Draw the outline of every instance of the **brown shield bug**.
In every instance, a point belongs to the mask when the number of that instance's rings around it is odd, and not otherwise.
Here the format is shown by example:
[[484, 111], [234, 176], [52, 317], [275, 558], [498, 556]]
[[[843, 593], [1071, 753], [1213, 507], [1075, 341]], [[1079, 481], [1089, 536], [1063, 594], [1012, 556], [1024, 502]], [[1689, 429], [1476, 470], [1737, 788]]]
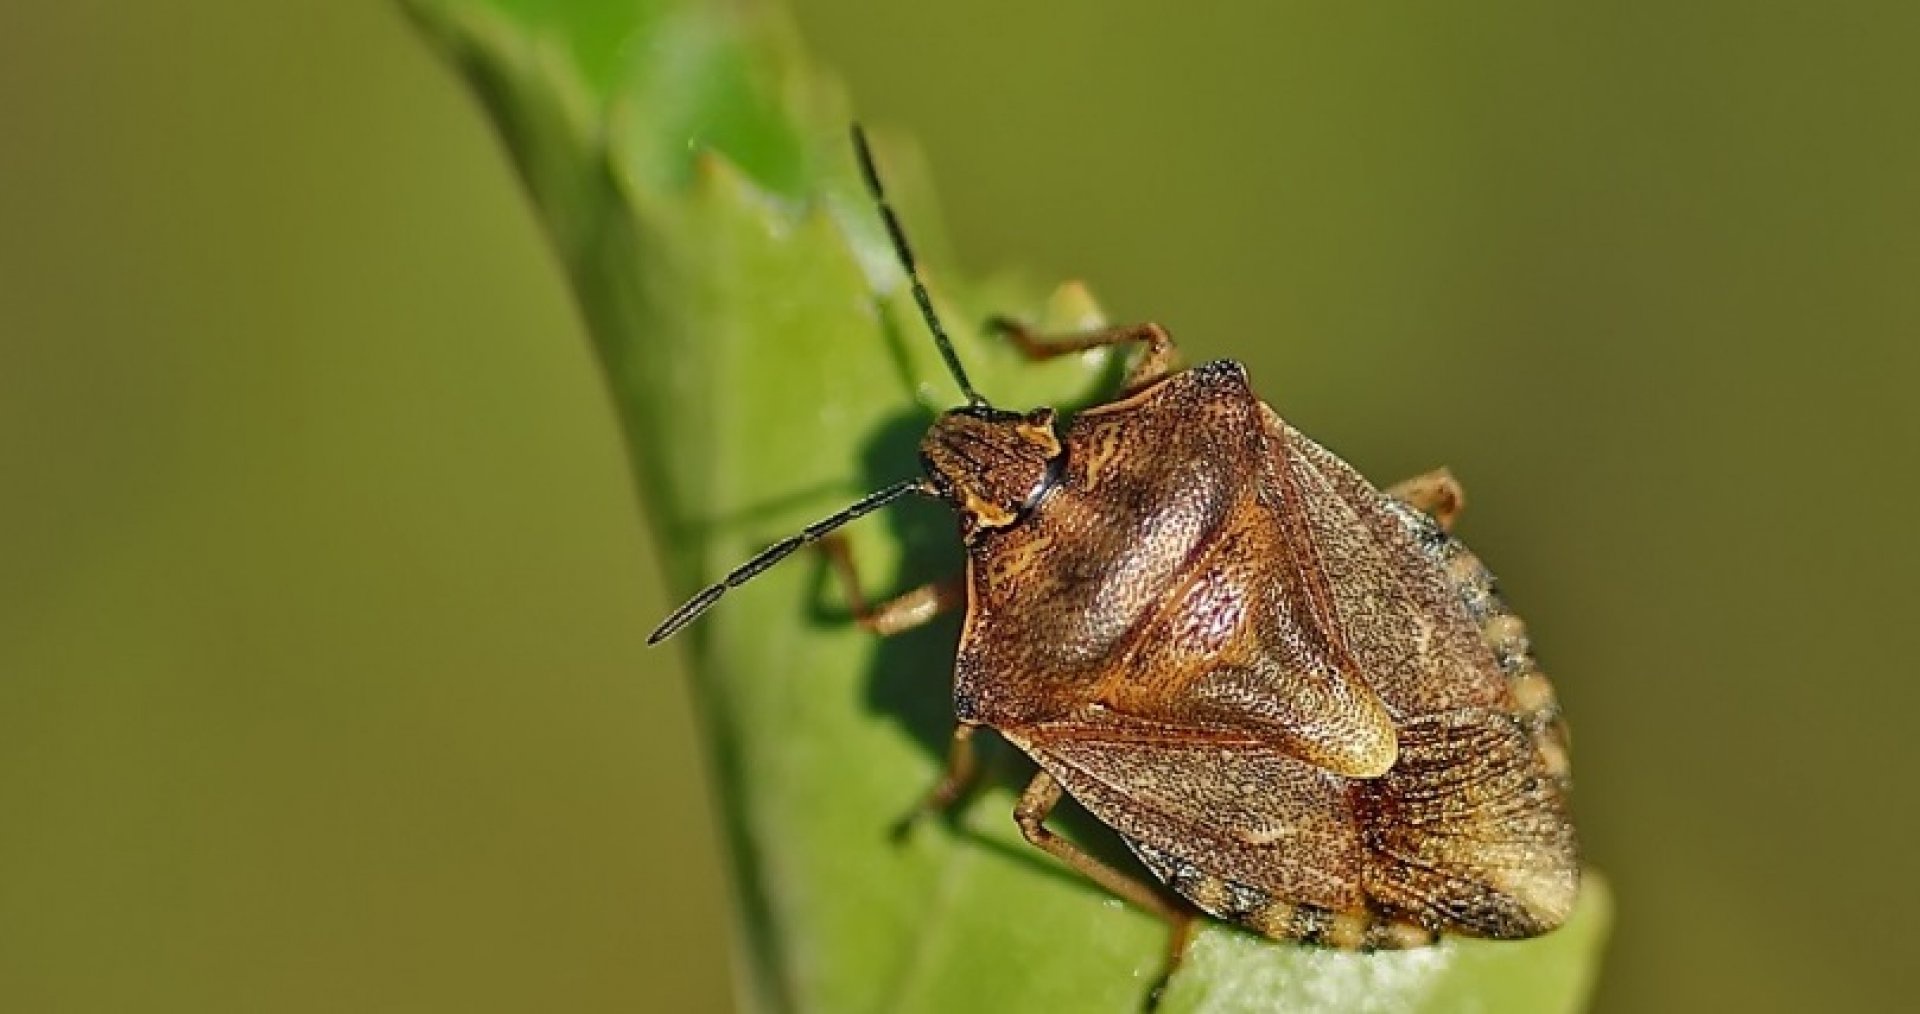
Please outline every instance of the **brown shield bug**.
[[1487, 568], [1448, 532], [1463, 503], [1460, 487], [1444, 469], [1380, 491], [1254, 396], [1242, 365], [1226, 360], [1177, 371], [1170, 335], [1152, 323], [1048, 339], [1006, 320], [995, 326], [1033, 360], [1123, 343], [1144, 347], [1116, 399], [1061, 423], [1050, 408], [1017, 414], [992, 407], [973, 389], [939, 321], [857, 127], [857, 156], [927, 325], [967, 403], [940, 415], [920, 443], [925, 476], [891, 485], [766, 550], [681, 606], [649, 638], [659, 643], [752, 576], [844, 524], [911, 493], [939, 498], [956, 512], [968, 562], [964, 576], [867, 608], [843, 545], [825, 542], [862, 624], [884, 636], [965, 604], [953, 685], [957, 723], [945, 776], [925, 800], [930, 809], [951, 804], [975, 771], [971, 736], [987, 725], [1039, 764], [1013, 815], [1029, 842], [1174, 926], [1176, 959], [1191, 924], [1189, 909], [1050, 832], [1043, 821], [1065, 792], [1121, 836], [1148, 869], [1193, 906], [1271, 937], [1355, 949], [1420, 947], [1443, 933], [1514, 939], [1553, 930], [1571, 913], [1580, 869], [1568, 808], [1568, 737], [1551, 687]]

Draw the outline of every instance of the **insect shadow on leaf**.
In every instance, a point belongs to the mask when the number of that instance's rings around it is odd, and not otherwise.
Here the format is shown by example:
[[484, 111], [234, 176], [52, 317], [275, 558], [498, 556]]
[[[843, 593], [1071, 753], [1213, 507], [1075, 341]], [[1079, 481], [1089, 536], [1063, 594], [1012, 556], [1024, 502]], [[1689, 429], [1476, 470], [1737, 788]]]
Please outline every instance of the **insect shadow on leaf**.
[[[952, 610], [927, 622], [876, 640], [873, 659], [865, 680], [867, 708], [898, 723], [938, 766], [946, 760], [954, 729], [951, 677], [962, 614]], [[875, 831], [901, 840], [923, 823], [940, 823], [971, 843], [1095, 893], [1100, 888], [1032, 848], [1018, 848], [966, 826], [962, 819], [970, 799], [991, 786], [1016, 794], [1034, 777], [1035, 765], [1016, 749], [992, 736], [977, 741], [979, 776], [951, 806], [928, 810], [919, 798], [904, 798], [892, 823], [876, 821]], [[961, 573], [966, 562], [953, 535], [952, 511], [936, 503], [908, 501], [885, 513], [889, 540], [901, 547], [899, 567], [891, 575], [870, 566], [859, 570], [863, 595], [882, 601], [898, 590], [924, 586]], [[907, 413], [885, 424], [866, 445], [861, 462], [866, 488], [876, 488], [917, 467], [917, 447], [931, 420], [918, 413]], [[1068, 798], [1049, 820], [1065, 836], [1104, 862], [1127, 869], [1147, 882], [1152, 877], [1115, 834]], [[808, 610], [811, 621], [838, 629], [856, 620], [827, 554], [815, 554]], [[1007, 805], [993, 819], [1005, 820]]]

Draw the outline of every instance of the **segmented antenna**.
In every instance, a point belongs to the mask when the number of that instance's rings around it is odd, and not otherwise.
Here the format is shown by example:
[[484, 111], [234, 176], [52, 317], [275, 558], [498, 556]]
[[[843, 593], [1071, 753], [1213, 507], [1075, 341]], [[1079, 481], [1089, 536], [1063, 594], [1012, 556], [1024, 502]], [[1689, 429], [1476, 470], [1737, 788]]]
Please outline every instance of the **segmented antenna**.
[[917, 263], [895, 212], [888, 200], [879, 176], [863, 129], [856, 123], [851, 128], [852, 138], [867, 187], [882, 216], [899, 260], [910, 280], [913, 294], [925, 322], [951, 374], [971, 406], [987, 406], [987, 401], [972, 386], [936, 313], [927, 289], [920, 276]]
[[836, 529], [908, 494], [917, 493], [932, 495], [933, 491], [923, 479], [901, 481], [868, 495], [845, 509], [804, 529], [800, 532], [768, 547], [729, 573], [721, 580], [707, 587], [671, 613], [647, 639], [648, 646], [657, 644], [687, 625], [712, 606], [728, 591], [750, 580], [803, 546], [816, 541]]

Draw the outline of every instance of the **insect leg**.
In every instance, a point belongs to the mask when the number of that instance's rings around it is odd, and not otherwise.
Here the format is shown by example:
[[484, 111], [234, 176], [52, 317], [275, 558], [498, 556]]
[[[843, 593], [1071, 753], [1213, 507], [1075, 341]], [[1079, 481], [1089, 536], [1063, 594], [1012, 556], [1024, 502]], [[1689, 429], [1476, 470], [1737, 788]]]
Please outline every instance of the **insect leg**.
[[1192, 914], [1168, 901], [1150, 886], [1107, 865], [1045, 827], [1044, 820], [1061, 798], [1062, 790], [1057, 781], [1044, 770], [1037, 773], [1024, 791], [1014, 811], [1014, 818], [1027, 840], [1112, 893], [1168, 922], [1175, 932], [1176, 942], [1183, 945], [1187, 935], [1186, 924], [1193, 918]]
[[967, 723], [957, 725], [952, 736], [945, 772], [941, 780], [927, 793], [919, 807], [920, 812], [934, 812], [943, 811], [952, 806], [977, 777], [978, 767], [972, 738], [978, 726]]
[[960, 577], [921, 586], [874, 606], [868, 605], [848, 543], [841, 535], [831, 535], [822, 539], [819, 545], [837, 576], [855, 622], [879, 636], [889, 636], [922, 625], [941, 613], [965, 604], [965, 591]]
[[945, 771], [940, 781], [930, 788], [920, 802], [894, 825], [893, 836], [897, 839], [904, 838], [920, 816], [942, 812], [953, 806], [974, 781], [979, 771], [972, 738], [978, 726], [963, 722], [956, 727], [952, 736]]
[[1065, 335], [1038, 335], [1028, 324], [1005, 317], [995, 317], [988, 322], [989, 329], [1010, 339], [1029, 360], [1040, 361], [1087, 350], [1120, 344], [1143, 343], [1146, 350], [1130, 370], [1122, 386], [1122, 393], [1133, 393], [1164, 377], [1172, 371], [1177, 352], [1172, 338], [1164, 328], [1154, 323], [1124, 325]]
[[1450, 531], [1465, 504], [1464, 488], [1445, 467], [1404, 480], [1390, 487], [1385, 491], [1388, 495], [1405, 502], [1435, 519], [1443, 530]]

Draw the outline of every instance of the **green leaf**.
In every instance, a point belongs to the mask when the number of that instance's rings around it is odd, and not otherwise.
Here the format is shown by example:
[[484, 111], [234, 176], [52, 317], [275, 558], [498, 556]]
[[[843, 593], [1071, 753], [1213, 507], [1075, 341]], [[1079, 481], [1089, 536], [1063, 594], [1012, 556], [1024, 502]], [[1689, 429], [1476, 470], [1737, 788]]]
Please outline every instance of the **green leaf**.
[[[958, 398], [921, 326], [847, 148], [848, 104], [836, 86], [809, 70], [784, 12], [754, 3], [683, 0], [412, 0], [410, 12], [486, 103], [564, 261], [626, 432], [635, 474], [675, 590], [688, 593], [765, 544], [883, 484], [916, 473], [915, 443], [934, 412]], [[1160, 968], [1165, 930], [1024, 845], [1009, 816], [1026, 761], [1006, 749], [988, 753], [989, 784], [947, 822], [928, 821], [899, 843], [887, 831], [937, 777], [951, 723], [948, 676], [957, 628], [951, 620], [879, 644], [852, 625], [825, 587], [818, 561], [802, 556], [767, 573], [679, 637], [696, 670], [696, 694], [728, 836], [750, 1006], [767, 1011], [1137, 1010]], [[1608, 921], [1605, 889], [1594, 877], [1572, 926], [1534, 942], [1453, 941], [1423, 952], [1355, 956], [1269, 943], [1221, 926], [1207, 928], [1168, 990], [1163, 1010], [1555, 1011], [1581, 1007]], [[878, 156], [975, 383], [1001, 404], [1087, 405], [1114, 382], [1114, 364], [1096, 353], [1033, 367], [973, 326], [992, 312], [1013, 312], [1061, 329], [1099, 321], [1092, 299], [1072, 285], [1046, 296], [1016, 280], [964, 281], [947, 267], [924, 176], [914, 151], [883, 134]], [[951, 519], [935, 508], [907, 506], [852, 528], [853, 548], [871, 585], [905, 587], [959, 568]], [[1068, 814], [1065, 831], [1104, 856], [1124, 857], [1110, 833]]]

